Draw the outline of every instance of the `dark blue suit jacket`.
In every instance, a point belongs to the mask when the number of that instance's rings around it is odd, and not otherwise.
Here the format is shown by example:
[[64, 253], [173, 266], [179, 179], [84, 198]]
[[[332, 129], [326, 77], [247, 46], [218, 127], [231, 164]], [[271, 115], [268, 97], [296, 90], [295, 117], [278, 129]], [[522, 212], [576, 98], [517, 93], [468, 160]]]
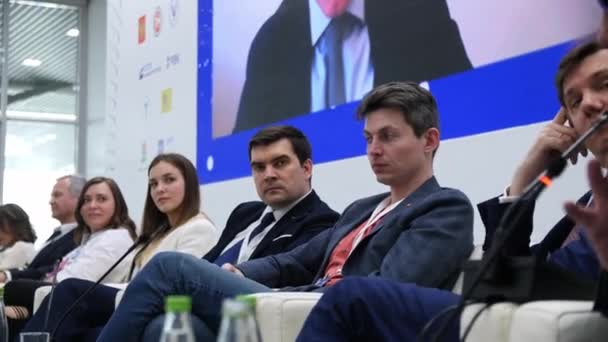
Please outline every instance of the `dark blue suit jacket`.
[[[422, 286], [448, 288], [452, 286], [463, 262], [468, 258], [473, 247], [473, 209], [467, 197], [460, 191], [440, 187], [433, 176], [384, 217], [369, 235], [359, 243], [346, 262], [343, 268], [343, 276], [359, 276], [382, 277], [403, 282], [412, 282]], [[247, 277], [273, 288], [291, 286], [299, 287], [289, 290], [314, 290], [319, 287], [312, 284], [323, 276], [331, 254], [338, 243], [350, 232], [368, 218], [379, 203], [390, 195], [386, 193], [355, 201], [347, 208], [333, 228], [323, 232], [307, 243], [289, 252], [243, 263], [237, 266]]]
[[[276, 12], [264, 23], [254, 38], [248, 55], [246, 78], [241, 97], [234, 132], [240, 131], [283, 120], [310, 112], [311, 94], [311, 68], [315, 47], [311, 44], [310, 21], [308, 0], [283, 0]], [[392, 81], [426, 81], [450, 74], [470, 69], [471, 65], [464, 48], [457, 25], [450, 17], [449, 10], [445, 0], [365, 0], [365, 19], [370, 39], [370, 59], [374, 67], [374, 86]]]
[[52, 270], [56, 262], [62, 258], [76, 247], [76, 244], [74, 240], [74, 229], [57, 240], [49, 244], [39, 251], [29, 265], [23, 269], [10, 269], [11, 277], [13, 280], [20, 279], [28, 279], [39, 280]]
[[[505, 245], [507, 254], [520, 256], [533, 254], [542, 260], [548, 260], [560, 266], [581, 276], [597, 281], [600, 273], [599, 262], [583, 230], [579, 234], [579, 239], [572, 242], [561, 248], [561, 246], [575, 224], [569, 217], [565, 216], [559, 221], [554, 226], [540, 243], [530, 247], [530, 238], [533, 227], [533, 218], [534, 206], [532, 205], [523, 215], [514, 233]], [[500, 204], [496, 197], [478, 204], [479, 211], [486, 230], [484, 250], [487, 250], [490, 246], [501, 219], [509, 204]], [[578, 203], [588, 203], [590, 192], [579, 199]]]
[[[280, 219], [265, 236], [252, 254], [251, 259], [282, 253], [293, 249], [308, 241], [322, 231], [333, 226], [340, 216], [334, 211], [313, 192], [303, 199]], [[228, 244], [242, 231], [259, 218], [267, 205], [262, 202], [244, 202], [235, 208], [227, 220], [226, 226], [218, 242], [203, 258], [212, 262], [217, 258]]]

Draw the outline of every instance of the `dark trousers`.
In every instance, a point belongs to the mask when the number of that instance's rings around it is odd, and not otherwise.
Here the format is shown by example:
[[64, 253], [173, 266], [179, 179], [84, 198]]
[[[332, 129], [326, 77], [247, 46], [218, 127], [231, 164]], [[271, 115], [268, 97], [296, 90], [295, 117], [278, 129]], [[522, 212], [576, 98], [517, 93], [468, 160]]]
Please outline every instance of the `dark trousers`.
[[[95, 341], [99, 333], [114, 311], [115, 299], [118, 289], [102, 285], [98, 285], [94, 290], [87, 295], [65, 319], [56, 333], [54, 341]], [[46, 331], [51, 333], [56, 327], [60, 319], [80, 295], [86, 291], [94, 282], [73, 278], [64, 280], [57, 285], [54, 291], [48, 323], [45, 325], [46, 312], [48, 311], [50, 295], [45, 298], [36, 314], [28, 322], [23, 331]]]
[[[22, 279], [10, 281], [4, 286], [4, 301], [6, 306], [19, 306], [27, 308], [30, 314], [33, 312], [34, 295], [36, 290], [40, 287], [50, 285], [49, 283], [37, 280]], [[18, 340], [19, 334], [28, 320], [20, 320], [8, 319], [9, 329], [9, 341]]]
[[[418, 334], [430, 319], [443, 310], [458, 303], [460, 297], [450, 292], [436, 289], [419, 287], [415, 285], [395, 282], [389, 280], [374, 278], [346, 278], [327, 290], [321, 299], [315, 306], [305, 322], [297, 341], [303, 342], [316, 341], [415, 341]], [[458, 341], [459, 319], [455, 319], [450, 326], [442, 341]], [[444, 322], [440, 319], [431, 331], [435, 332]]]

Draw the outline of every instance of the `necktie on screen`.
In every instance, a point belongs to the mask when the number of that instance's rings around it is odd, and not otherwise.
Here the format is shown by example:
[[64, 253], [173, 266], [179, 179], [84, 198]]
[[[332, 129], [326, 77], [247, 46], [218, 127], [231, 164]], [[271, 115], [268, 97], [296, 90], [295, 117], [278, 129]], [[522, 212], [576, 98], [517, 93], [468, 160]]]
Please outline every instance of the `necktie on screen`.
[[346, 102], [344, 75], [343, 51], [342, 47], [344, 41], [355, 27], [362, 22], [350, 13], [346, 12], [338, 17], [333, 18], [323, 34], [320, 49], [323, 54], [326, 72], [326, 106], [335, 106]]

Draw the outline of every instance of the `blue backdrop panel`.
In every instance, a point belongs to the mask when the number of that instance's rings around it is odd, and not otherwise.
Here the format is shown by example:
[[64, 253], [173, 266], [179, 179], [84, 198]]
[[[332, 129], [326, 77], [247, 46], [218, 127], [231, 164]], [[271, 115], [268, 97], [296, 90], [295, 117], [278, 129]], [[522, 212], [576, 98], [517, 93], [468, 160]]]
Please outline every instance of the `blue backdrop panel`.
[[[461, 73], [430, 81], [430, 89], [437, 99], [441, 116], [442, 140], [456, 138], [539, 122], [552, 118], [558, 108], [557, 98], [553, 80], [560, 59], [567, 50], [572, 47], [572, 43], [565, 43]], [[197, 167], [201, 183], [222, 181], [250, 175], [247, 148], [247, 143], [257, 130], [245, 131], [214, 139], [212, 135], [212, 86], [213, 68], [212, 45], [212, 0], [199, 0], [198, 77]], [[298, 126], [309, 138], [313, 147], [313, 158], [316, 163], [333, 161], [365, 154], [365, 144], [362, 133], [363, 123], [355, 119], [356, 103], [350, 103], [332, 109], [300, 116], [280, 123]]]

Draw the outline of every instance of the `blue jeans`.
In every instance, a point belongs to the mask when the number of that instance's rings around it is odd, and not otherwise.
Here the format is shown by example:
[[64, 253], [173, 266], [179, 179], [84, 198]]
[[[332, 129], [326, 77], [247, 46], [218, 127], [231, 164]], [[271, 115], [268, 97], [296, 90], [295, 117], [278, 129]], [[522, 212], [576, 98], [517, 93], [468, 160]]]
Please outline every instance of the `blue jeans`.
[[[272, 291], [268, 287], [251, 280], [226, 271], [215, 265], [204, 260], [185, 254], [173, 252], [162, 252], [153, 257], [131, 282], [125, 292], [124, 297], [98, 338], [97, 342], [136, 341], [141, 341], [148, 325], [164, 313], [164, 305], [165, 297], [175, 294], [186, 295], [192, 297], [192, 314], [197, 317], [197, 330], [205, 330], [208, 336], [216, 336], [221, 319], [221, 306], [224, 299], [242, 294]], [[203, 326], [198, 328], [198, 319]], [[150, 340], [154, 339], [146, 335]]]
[[[297, 340], [302, 342], [321, 341], [415, 341], [419, 333], [429, 320], [444, 309], [458, 303], [460, 297], [450, 292], [431, 288], [419, 287], [413, 284], [400, 283], [384, 279], [374, 278], [346, 278], [327, 290], [313, 309], [306, 320]], [[454, 319], [442, 341], [458, 341], [459, 319]], [[439, 320], [431, 331], [435, 333], [439, 326], [443, 325], [443, 320]]]

